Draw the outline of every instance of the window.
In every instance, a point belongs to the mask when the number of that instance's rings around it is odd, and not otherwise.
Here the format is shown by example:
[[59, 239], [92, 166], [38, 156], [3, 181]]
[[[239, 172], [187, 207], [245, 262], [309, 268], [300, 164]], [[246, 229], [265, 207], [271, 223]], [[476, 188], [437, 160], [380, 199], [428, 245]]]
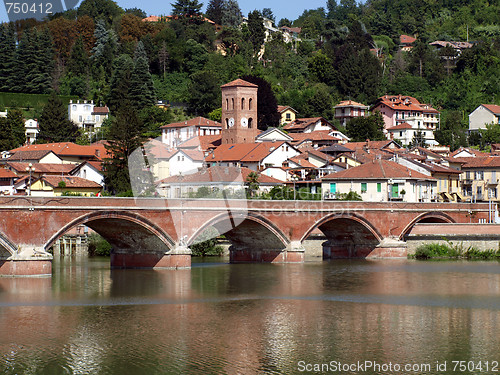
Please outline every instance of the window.
[[475, 174], [475, 179], [478, 180], [483, 180], [484, 178], [484, 172], [482, 171], [476, 171]]
[[496, 171], [492, 171], [491, 176], [492, 183], [496, 183], [497, 179], [496, 176]]
[[83, 123], [83, 116], [81, 115], [77, 118], [80, 119], [77, 121], [81, 123], [82, 121]]
[[245, 99], [243, 97], [241, 100], [241, 109], [244, 110], [245, 103]]
[[291, 120], [291, 113], [286, 113], [286, 120], [289, 121]]
[[377, 183], [377, 191], [379, 194], [382, 190], [381, 189], [381, 183]]
[[72, 105], [72, 110], [75, 111], [77, 110], [77, 105]]
[[100, 122], [100, 115], [97, 115], [95, 116], [96, 122]]
[[232, 100], [232, 108], [230, 109], [234, 110], [234, 98], [230, 99]]
[[229, 102], [227, 98], [226, 99], [226, 110], [230, 109], [229, 108]]
[[250, 118], [248, 120], [248, 128], [253, 128], [253, 120], [254, 119]]
[[361, 193], [366, 193], [367, 191], [367, 183], [361, 183]]
[[252, 110], [252, 106], [253, 102], [252, 98], [249, 98], [249, 108], [247, 109]]
[[335, 194], [336, 192], [336, 183], [330, 183], [330, 193]]

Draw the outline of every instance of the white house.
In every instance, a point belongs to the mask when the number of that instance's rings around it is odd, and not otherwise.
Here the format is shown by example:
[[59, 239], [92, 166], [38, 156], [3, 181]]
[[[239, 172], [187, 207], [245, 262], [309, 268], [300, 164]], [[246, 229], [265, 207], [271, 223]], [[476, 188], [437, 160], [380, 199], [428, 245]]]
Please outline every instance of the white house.
[[104, 176], [102, 168], [102, 163], [98, 161], [85, 161], [74, 168], [70, 171], [70, 175], [92, 181], [104, 187]]
[[315, 118], [300, 118], [285, 125], [282, 129], [290, 133], [310, 133], [316, 131], [329, 131], [329, 132], [338, 130], [334, 126], [325, 119], [321, 117], [317, 117]]
[[350, 100], [340, 101], [340, 103], [334, 107], [335, 113], [334, 115], [335, 119], [339, 120], [340, 124], [345, 127], [348, 121], [356, 117], [364, 117], [369, 115], [369, 106]]
[[218, 122], [201, 117], [197, 117], [195, 118], [181, 122], [168, 124], [161, 127], [162, 133], [162, 142], [170, 147], [175, 147], [191, 138], [208, 135], [217, 135], [221, 133], [222, 125]]
[[15, 181], [18, 179], [18, 176], [14, 173], [8, 169], [0, 168], [0, 194], [5, 195], [11, 195], [15, 193], [14, 186]]
[[26, 143], [29, 144], [33, 144], [36, 140], [39, 130], [38, 121], [33, 119], [28, 119], [30, 120], [25, 121], [25, 127]]
[[109, 116], [109, 111], [108, 107], [101, 107], [95, 106], [94, 102], [85, 100], [81, 102], [80, 101], [74, 102], [71, 99], [68, 108], [68, 118], [73, 122], [78, 125], [79, 128], [82, 128], [86, 131], [92, 132], [98, 129], [102, 126], [103, 121]]
[[395, 200], [409, 202], [430, 202], [436, 191], [436, 179], [405, 167], [392, 161], [380, 159], [376, 159], [367, 163], [325, 176], [322, 180], [322, 191], [326, 199], [333, 199], [340, 193], [348, 193], [352, 191], [357, 193], [362, 197], [363, 201], [382, 201], [382, 202]]
[[434, 146], [439, 143], [435, 140], [433, 130], [428, 128], [424, 127], [421, 120], [415, 118], [408, 120], [408, 122], [401, 123], [396, 126], [387, 129], [389, 138], [393, 139], [404, 146], [410, 145], [414, 139], [415, 136], [420, 132], [425, 143], [425, 145]]
[[270, 127], [265, 131], [261, 133], [255, 138], [255, 142], [272, 142], [281, 141], [292, 142], [294, 138], [279, 129], [278, 128]]
[[486, 125], [491, 124], [500, 124], [500, 105], [488, 104], [480, 104], [469, 116], [469, 131], [472, 131], [482, 129], [486, 129]]
[[191, 174], [196, 172], [203, 167], [205, 158], [203, 152], [199, 150], [180, 149], [171, 156], [169, 164], [169, 175], [171, 176], [184, 175]]

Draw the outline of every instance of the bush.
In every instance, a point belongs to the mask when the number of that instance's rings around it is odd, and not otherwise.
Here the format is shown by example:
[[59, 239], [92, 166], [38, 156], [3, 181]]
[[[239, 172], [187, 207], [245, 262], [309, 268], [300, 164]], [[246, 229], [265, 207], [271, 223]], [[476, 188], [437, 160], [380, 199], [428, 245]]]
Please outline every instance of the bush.
[[223, 251], [223, 247], [218, 244], [217, 238], [219, 235], [218, 231], [212, 227], [208, 227], [197, 239], [202, 241], [194, 244], [190, 246], [193, 256], [218, 256], [222, 255]]
[[435, 243], [423, 245], [418, 247], [414, 255], [410, 256], [411, 258], [420, 259], [443, 258], [478, 259], [500, 259], [500, 250], [495, 250], [491, 249], [482, 251], [472, 246], [465, 247], [463, 243], [457, 244], [447, 241], [447, 244], [441, 244]]
[[91, 233], [88, 238], [88, 253], [90, 257], [97, 256], [110, 256], [111, 251], [112, 247], [103, 237], [96, 233]]

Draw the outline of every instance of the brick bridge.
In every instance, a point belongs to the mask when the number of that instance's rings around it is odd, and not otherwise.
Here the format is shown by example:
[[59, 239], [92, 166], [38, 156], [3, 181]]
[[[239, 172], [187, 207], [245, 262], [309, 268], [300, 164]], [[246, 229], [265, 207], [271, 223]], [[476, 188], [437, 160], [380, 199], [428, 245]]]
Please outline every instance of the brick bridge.
[[0, 275], [36, 275], [51, 274], [52, 256], [46, 252], [58, 238], [75, 226], [85, 224], [106, 238], [112, 244], [111, 266], [126, 268], [183, 268], [191, 266], [190, 247], [208, 227], [214, 227], [231, 241], [231, 262], [304, 262], [303, 242], [314, 232], [321, 231], [328, 240], [322, 244], [324, 257], [406, 257], [406, 245], [404, 240], [416, 223], [469, 223], [488, 218], [488, 204], [440, 203], [306, 201], [187, 200], [142, 198], [93, 198], [67, 197], [35, 198], [23, 196], [19, 197], [0, 197]]

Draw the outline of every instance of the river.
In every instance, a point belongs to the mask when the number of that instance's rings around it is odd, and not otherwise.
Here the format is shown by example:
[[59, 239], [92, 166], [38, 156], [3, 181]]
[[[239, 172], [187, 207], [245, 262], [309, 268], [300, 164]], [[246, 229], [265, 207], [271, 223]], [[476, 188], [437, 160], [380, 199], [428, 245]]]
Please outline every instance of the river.
[[0, 373], [7, 374], [280, 374], [307, 373], [356, 374], [461, 374], [500, 373], [500, 314], [500, 265], [495, 262], [384, 260], [346, 260], [287, 265], [253, 264], [229, 265], [223, 259], [195, 260], [191, 270], [109, 270], [109, 259], [67, 258], [54, 260], [53, 278], [0, 278]]

